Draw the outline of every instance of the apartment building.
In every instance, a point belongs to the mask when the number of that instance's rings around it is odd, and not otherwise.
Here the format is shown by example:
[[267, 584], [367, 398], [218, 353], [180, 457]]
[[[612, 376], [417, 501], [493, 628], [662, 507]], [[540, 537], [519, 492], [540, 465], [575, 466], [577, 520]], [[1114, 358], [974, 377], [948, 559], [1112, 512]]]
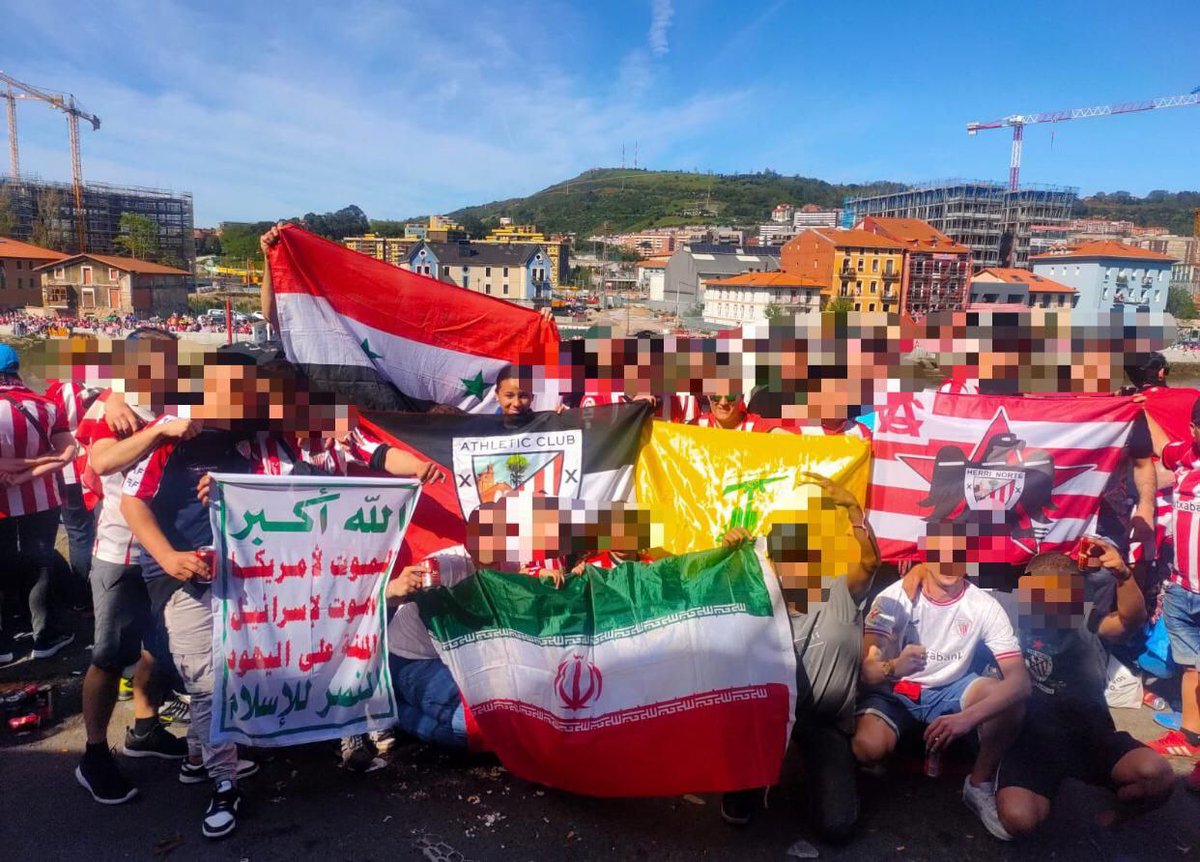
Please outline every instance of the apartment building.
[[829, 228], [804, 230], [783, 247], [780, 261], [782, 270], [809, 283], [820, 284], [826, 301], [836, 298], [851, 301], [856, 312], [896, 311], [899, 306], [903, 259], [903, 249], [900, 243], [867, 231]]

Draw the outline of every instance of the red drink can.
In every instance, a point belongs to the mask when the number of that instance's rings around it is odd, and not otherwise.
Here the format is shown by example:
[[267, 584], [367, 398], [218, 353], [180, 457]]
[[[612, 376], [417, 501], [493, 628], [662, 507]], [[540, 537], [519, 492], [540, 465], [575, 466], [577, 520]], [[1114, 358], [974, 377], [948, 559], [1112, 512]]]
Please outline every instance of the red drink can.
[[38, 687], [36, 695], [36, 711], [42, 722], [50, 722], [53, 717], [53, 687], [47, 684]]
[[440, 562], [435, 558], [429, 558], [424, 563], [424, 570], [422, 578], [422, 588], [429, 589], [441, 585], [440, 570]]
[[207, 545], [196, 549], [195, 553], [205, 564], [209, 570], [209, 576], [205, 578], [198, 577], [194, 579], [201, 582], [211, 582], [215, 576], [215, 546]]

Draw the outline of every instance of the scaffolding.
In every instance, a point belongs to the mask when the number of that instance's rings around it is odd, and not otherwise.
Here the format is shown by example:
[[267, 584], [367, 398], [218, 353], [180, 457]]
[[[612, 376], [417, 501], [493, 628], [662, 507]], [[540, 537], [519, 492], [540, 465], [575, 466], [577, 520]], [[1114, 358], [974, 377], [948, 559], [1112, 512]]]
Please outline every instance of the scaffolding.
[[[86, 228], [86, 247], [89, 252], [101, 254], [124, 254], [115, 241], [120, 233], [120, 217], [127, 212], [149, 217], [158, 227], [158, 262], [191, 270], [195, 257], [193, 200], [191, 195], [158, 189], [93, 183], [83, 185], [83, 217]], [[28, 175], [18, 177], [0, 176], [0, 210], [7, 210], [11, 215], [10, 237], [27, 242], [41, 241], [52, 248], [69, 253], [78, 252], [75, 205], [71, 183], [48, 181]]]
[[[971, 249], [975, 271], [988, 267], [1006, 265], [1027, 268], [1030, 255], [1040, 253], [1066, 237], [1067, 225], [1078, 197], [1078, 188], [1029, 184], [1012, 193], [1004, 184], [973, 180], [952, 179], [922, 184], [894, 193], [860, 197], [846, 197], [844, 204], [844, 219], [854, 225], [867, 216], [917, 218]], [[1007, 254], [1006, 234], [1011, 235], [1011, 254]]]

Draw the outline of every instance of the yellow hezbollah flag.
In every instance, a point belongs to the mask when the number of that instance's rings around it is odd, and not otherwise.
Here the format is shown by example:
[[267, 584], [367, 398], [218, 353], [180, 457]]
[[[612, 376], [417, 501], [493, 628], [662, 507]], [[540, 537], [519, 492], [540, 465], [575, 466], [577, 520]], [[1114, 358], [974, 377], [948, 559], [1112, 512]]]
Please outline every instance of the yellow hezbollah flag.
[[652, 515], [654, 545], [676, 554], [714, 547], [729, 529], [742, 526], [757, 536], [766, 535], [773, 524], [805, 524], [810, 549], [819, 552], [821, 574], [840, 575], [859, 555], [857, 544], [851, 540], [847, 515], [824, 499], [820, 486], [805, 481], [804, 472], [815, 473], [841, 484], [862, 504], [865, 498], [869, 475], [870, 446], [867, 440], [842, 436], [805, 436], [786, 433], [763, 434], [683, 425], [654, 421], [649, 443], [641, 450], [636, 472], [637, 500]]

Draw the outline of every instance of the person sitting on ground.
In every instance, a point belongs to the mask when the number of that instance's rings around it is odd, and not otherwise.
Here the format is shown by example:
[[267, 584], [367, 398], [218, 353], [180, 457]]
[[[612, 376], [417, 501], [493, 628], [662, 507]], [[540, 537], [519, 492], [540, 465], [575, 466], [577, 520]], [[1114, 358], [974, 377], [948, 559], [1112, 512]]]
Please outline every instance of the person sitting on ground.
[[[842, 509], [848, 517], [853, 540], [858, 547], [857, 559], [842, 577], [830, 578], [817, 573], [813, 564], [820, 562], [820, 550], [815, 553], [803, 524], [781, 524], [774, 527], [768, 541], [769, 555], [788, 603], [798, 661], [796, 723], [793, 739], [800, 745], [810, 808], [810, 823], [823, 839], [842, 842], [851, 836], [859, 815], [855, 762], [849, 742], [854, 731], [854, 713], [863, 642], [862, 615], [880, 558], [873, 533], [858, 500], [840, 484], [812, 473], [800, 473], [801, 480], [821, 487], [823, 504]], [[761, 789], [724, 794], [720, 813], [726, 821], [737, 826], [749, 823], [764, 795]], [[724, 536], [726, 546], [750, 540], [750, 533], [738, 527]]]
[[1019, 838], [1031, 835], [1050, 815], [1052, 801], [1064, 779], [1072, 778], [1113, 789], [1120, 803], [1132, 813], [1165, 802], [1175, 778], [1167, 761], [1124, 731], [1117, 731], [1106, 701], [1105, 653], [1102, 642], [1118, 643], [1139, 630], [1148, 616], [1143, 596], [1131, 569], [1112, 544], [1090, 538], [1090, 569], [1102, 569], [1117, 582], [1116, 609], [1108, 613], [1093, 612], [1089, 620], [1084, 619], [1084, 574], [1077, 560], [1060, 553], [1043, 553], [1032, 559], [1018, 585], [1020, 642], [1034, 687], [1020, 735], [1002, 758], [998, 774], [996, 802], [1000, 819], [1009, 835]]
[[[996, 812], [994, 777], [1001, 758], [1017, 734], [1031, 686], [1018, 643], [1002, 606], [989, 594], [966, 581], [969, 525], [946, 522], [929, 522], [923, 542], [924, 562], [912, 569], [921, 586], [912, 599], [899, 582], [883, 590], [874, 601], [865, 622], [861, 678], [868, 690], [859, 697], [853, 751], [860, 764], [878, 765], [892, 752], [905, 732], [923, 725], [927, 752], [937, 757], [955, 740], [975, 730], [979, 736], [979, 754], [963, 786], [963, 801], [977, 814], [990, 833], [1003, 840], [1011, 840]], [[977, 646], [986, 644], [1003, 678], [982, 677], [970, 670]]]

